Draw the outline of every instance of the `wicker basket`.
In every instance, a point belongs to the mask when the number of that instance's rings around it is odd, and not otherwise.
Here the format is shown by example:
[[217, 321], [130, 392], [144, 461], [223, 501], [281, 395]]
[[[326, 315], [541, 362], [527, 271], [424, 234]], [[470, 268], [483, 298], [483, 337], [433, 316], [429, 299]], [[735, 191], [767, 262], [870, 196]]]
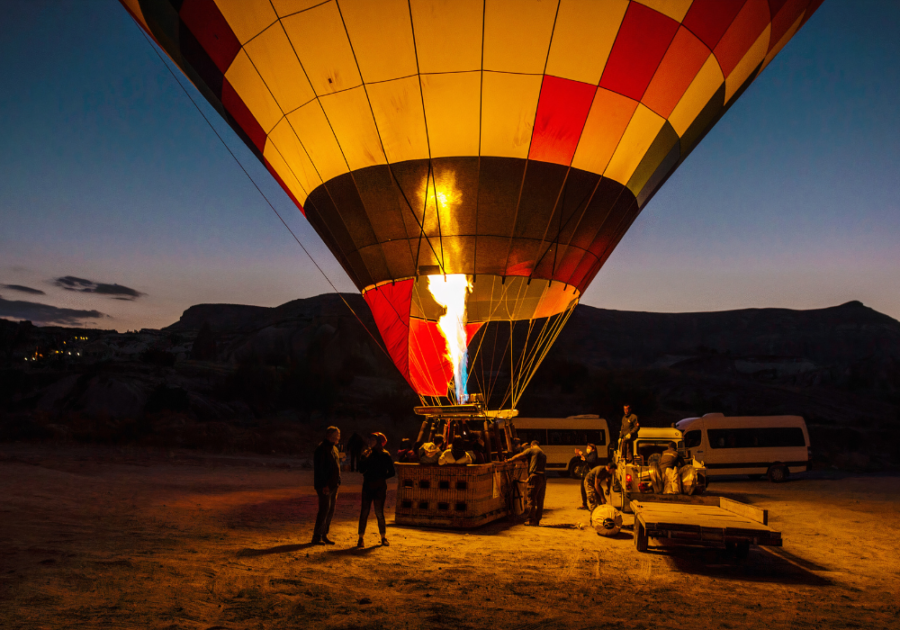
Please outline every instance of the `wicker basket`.
[[416, 464], [396, 463], [398, 482], [395, 522], [400, 525], [432, 526], [465, 529], [474, 528], [504, 517], [514, 511], [518, 493], [515, 480], [524, 475], [525, 467], [523, 462], [497, 463], [462, 466], [424, 466]]

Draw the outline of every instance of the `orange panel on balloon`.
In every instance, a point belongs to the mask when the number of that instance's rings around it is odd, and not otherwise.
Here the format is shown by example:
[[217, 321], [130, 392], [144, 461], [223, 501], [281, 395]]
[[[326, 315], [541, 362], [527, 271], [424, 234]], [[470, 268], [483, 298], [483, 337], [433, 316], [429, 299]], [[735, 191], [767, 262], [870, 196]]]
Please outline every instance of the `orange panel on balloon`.
[[537, 109], [529, 159], [566, 165], [570, 163], [575, 151], [596, 90], [595, 86], [588, 84], [545, 75], [543, 82]]
[[709, 56], [710, 51], [700, 40], [687, 29], [682, 27], [677, 33], [642, 99], [643, 104], [665, 118], [669, 116]]
[[606, 168], [638, 104], [636, 101], [599, 87], [596, 93], [571, 166], [593, 173], [602, 174]]

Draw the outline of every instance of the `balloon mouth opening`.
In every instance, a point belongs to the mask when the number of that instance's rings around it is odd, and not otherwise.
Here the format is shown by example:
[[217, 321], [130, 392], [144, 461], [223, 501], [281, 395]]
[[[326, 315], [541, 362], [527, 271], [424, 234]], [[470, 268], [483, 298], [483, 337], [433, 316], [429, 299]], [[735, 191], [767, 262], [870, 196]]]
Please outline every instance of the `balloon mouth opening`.
[[609, 518], [605, 518], [602, 524], [602, 525], [605, 529], [610, 530], [615, 528], [616, 524], [614, 520]]

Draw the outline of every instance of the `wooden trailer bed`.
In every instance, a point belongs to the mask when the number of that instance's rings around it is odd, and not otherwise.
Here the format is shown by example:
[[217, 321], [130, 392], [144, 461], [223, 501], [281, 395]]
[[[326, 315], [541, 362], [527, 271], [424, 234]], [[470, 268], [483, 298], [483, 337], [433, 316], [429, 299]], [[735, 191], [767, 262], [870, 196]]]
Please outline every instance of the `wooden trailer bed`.
[[781, 533], [768, 526], [768, 511], [723, 497], [672, 495], [656, 495], [652, 497], [635, 499], [630, 502], [635, 514], [634, 539], [636, 548], [642, 552], [647, 550], [649, 538], [665, 539], [670, 542], [691, 545], [702, 545], [735, 548], [739, 556], [746, 555], [750, 545], [782, 546]]

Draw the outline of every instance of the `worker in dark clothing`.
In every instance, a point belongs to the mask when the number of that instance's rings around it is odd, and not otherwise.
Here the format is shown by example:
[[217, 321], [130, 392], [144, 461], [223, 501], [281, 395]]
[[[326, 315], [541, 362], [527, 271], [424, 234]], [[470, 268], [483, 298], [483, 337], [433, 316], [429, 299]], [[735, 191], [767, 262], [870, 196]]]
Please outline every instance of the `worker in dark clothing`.
[[325, 438], [316, 449], [314, 455], [314, 487], [318, 496], [318, 509], [312, 543], [317, 544], [336, 544], [327, 537], [334, 512], [338, 490], [341, 482], [340, 459], [336, 445], [340, 439], [340, 429], [334, 426], [326, 428]]
[[542, 516], [546, 487], [546, 477], [545, 472], [547, 456], [539, 447], [539, 442], [535, 440], [531, 444], [529, 448], [512, 457], [508, 461], [513, 461], [523, 459], [528, 461], [528, 474], [526, 486], [526, 508], [528, 521], [525, 525], [538, 526]]
[[626, 461], [631, 462], [633, 457], [633, 442], [637, 435], [640, 427], [637, 416], [631, 412], [631, 406], [627, 404], [623, 406], [624, 412], [620, 433], [620, 442], [622, 455], [625, 457]]
[[582, 482], [581, 487], [582, 505], [580, 509], [587, 509], [587, 496], [583, 481], [589, 472], [598, 465], [599, 459], [595, 444], [587, 444], [583, 455], [580, 451], [576, 451], [581, 457], [580, 475], [579, 476]]
[[349, 453], [350, 465], [350, 471], [355, 473], [358, 469], [358, 464], [361, 453], [365, 445], [365, 440], [355, 431], [348, 440], [347, 447]]
[[[609, 495], [613, 480], [614, 472], [617, 468], [614, 463], [610, 462], [603, 466], [598, 466], [592, 469], [583, 480], [583, 491], [586, 496], [586, 501], [587, 509], [592, 512], [600, 505], [606, 504]], [[602, 484], [606, 485], [605, 491]]]
[[676, 449], [676, 446], [674, 442], [669, 442], [666, 450], [661, 455], [659, 462], [659, 467], [662, 472], [669, 468], [679, 468], [684, 464], [683, 459]]
[[384, 449], [387, 442], [386, 436], [381, 433], [373, 433], [369, 439], [369, 448], [363, 455], [360, 461], [360, 469], [364, 478], [361, 497], [361, 509], [358, 532], [358, 548], [364, 548], [364, 535], [371, 506], [374, 503], [376, 517], [381, 538], [381, 545], [386, 546], [390, 545], [386, 536], [386, 526], [384, 514], [384, 508], [387, 490], [386, 480], [395, 476], [395, 468], [391, 456]]

